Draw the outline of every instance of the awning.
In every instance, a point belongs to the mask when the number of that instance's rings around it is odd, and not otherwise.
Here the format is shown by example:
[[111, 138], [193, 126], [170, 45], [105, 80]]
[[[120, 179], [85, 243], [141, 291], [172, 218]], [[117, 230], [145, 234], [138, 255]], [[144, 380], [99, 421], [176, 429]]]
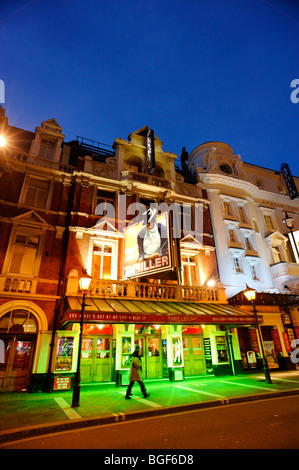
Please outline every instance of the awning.
[[[86, 301], [87, 305], [84, 312], [84, 323], [117, 323], [150, 324], [206, 324], [235, 325], [256, 324], [255, 316], [245, 311], [227, 304], [219, 304], [171, 301], [139, 300], [130, 300], [87, 298]], [[65, 312], [61, 326], [66, 324], [80, 321], [81, 313], [82, 298], [78, 297], [67, 297], [68, 306]], [[259, 314], [258, 319], [259, 323], [263, 322], [263, 318]]]

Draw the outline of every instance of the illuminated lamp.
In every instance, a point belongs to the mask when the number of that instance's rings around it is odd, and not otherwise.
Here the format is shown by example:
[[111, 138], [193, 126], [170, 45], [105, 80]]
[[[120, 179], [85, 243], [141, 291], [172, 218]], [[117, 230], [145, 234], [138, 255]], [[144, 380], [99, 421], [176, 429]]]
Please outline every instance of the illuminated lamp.
[[254, 289], [249, 288], [247, 284], [246, 283], [246, 288], [243, 292], [243, 293], [247, 299], [248, 301], [252, 301], [256, 299], [256, 290]]
[[285, 211], [284, 210], [285, 216], [282, 221], [282, 222], [286, 224], [287, 227], [291, 230], [293, 230], [294, 226], [293, 228], [294, 217], [293, 217], [288, 214], [289, 213]]
[[81, 277], [79, 280], [79, 284], [80, 288], [83, 292], [87, 292], [90, 286], [91, 281], [91, 277]]
[[5, 137], [1, 135], [0, 138], [0, 147], [4, 147], [6, 145], [6, 141], [7, 142]]
[[214, 287], [215, 285], [215, 280], [212, 279], [208, 281], [207, 284], [208, 287]]

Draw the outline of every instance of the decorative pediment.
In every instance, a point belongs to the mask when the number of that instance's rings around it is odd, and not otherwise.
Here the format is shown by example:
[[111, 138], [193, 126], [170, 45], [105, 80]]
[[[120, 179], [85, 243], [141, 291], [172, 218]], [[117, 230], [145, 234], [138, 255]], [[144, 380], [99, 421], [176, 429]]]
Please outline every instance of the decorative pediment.
[[96, 225], [90, 228], [78, 227], [73, 227], [69, 230], [76, 233], [76, 239], [82, 239], [84, 234], [88, 234], [92, 237], [99, 237], [104, 238], [102, 237], [113, 239], [122, 238], [123, 234], [113, 226], [113, 224], [106, 220], [100, 220]]
[[269, 246], [280, 245], [287, 242], [288, 240], [288, 238], [284, 236], [284, 235], [277, 231], [274, 231], [266, 237], [265, 238]]
[[54, 118], [51, 118], [51, 119], [44, 121], [41, 123], [41, 127], [46, 128], [50, 128], [51, 130], [56, 129], [60, 130], [61, 132], [62, 128], [61, 127]]
[[99, 221], [92, 229], [96, 230], [97, 232], [99, 231], [107, 233], [119, 234], [121, 233], [107, 220], [101, 220], [103, 221]]
[[41, 226], [47, 228], [49, 227], [49, 225], [36, 211], [32, 210], [32, 211], [27, 212], [15, 217], [11, 219], [14, 224], [20, 225], [24, 225], [33, 227], [37, 227], [41, 228]]

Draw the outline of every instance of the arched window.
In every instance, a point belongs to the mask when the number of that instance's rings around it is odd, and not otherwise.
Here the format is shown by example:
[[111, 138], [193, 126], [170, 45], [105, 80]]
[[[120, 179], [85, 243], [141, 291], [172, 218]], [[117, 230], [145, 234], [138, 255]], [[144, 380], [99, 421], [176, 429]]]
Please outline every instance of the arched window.
[[36, 334], [38, 329], [37, 322], [33, 315], [27, 310], [20, 309], [16, 310], [13, 310], [7, 313], [2, 317], [0, 319], [0, 333], [8, 333], [31, 334]]
[[131, 157], [127, 159], [126, 158], [125, 164], [126, 162], [126, 169], [128, 170], [132, 170], [132, 171], [141, 173], [142, 171], [142, 166], [140, 160], [137, 158]]

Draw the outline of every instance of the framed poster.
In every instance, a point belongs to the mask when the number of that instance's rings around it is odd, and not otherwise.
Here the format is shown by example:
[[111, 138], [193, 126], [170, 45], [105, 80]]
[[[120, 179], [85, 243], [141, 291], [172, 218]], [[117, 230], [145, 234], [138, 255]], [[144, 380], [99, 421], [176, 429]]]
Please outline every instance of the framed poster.
[[147, 224], [142, 221], [128, 226], [124, 231], [124, 274], [125, 278], [141, 277], [150, 274], [171, 269], [171, 261], [169, 237], [168, 217], [166, 212], [158, 215], [152, 214], [147, 218]]
[[57, 371], [71, 371], [72, 369], [73, 350], [74, 346], [74, 338], [72, 337], [58, 337], [57, 351], [55, 369]]

